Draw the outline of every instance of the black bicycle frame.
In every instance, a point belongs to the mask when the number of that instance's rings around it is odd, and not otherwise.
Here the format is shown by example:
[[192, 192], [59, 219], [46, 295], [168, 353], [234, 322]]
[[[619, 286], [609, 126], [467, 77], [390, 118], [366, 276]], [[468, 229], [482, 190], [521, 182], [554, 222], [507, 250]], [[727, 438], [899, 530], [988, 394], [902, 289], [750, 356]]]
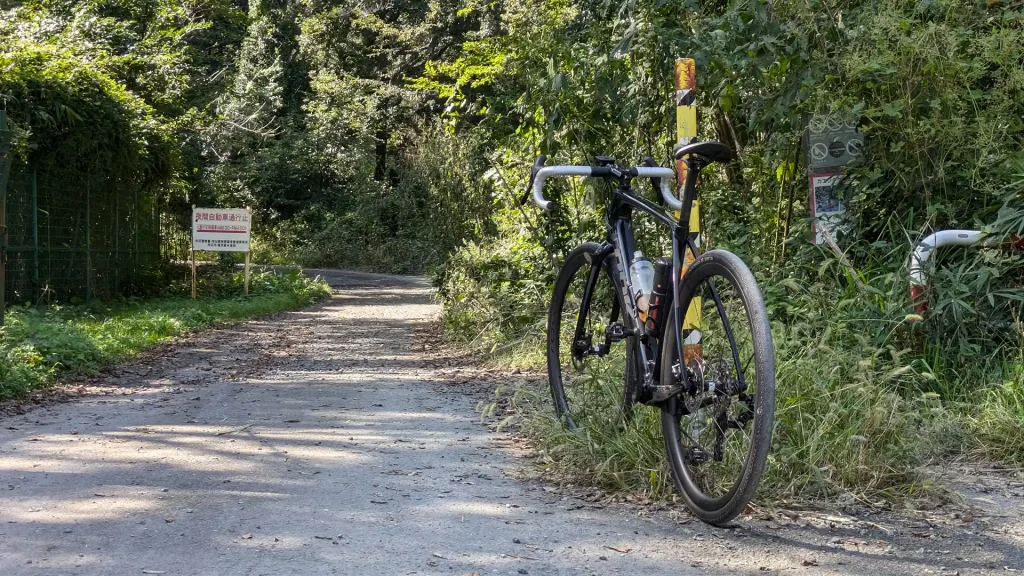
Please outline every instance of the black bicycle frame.
[[[634, 336], [641, 337], [642, 327], [638, 321], [637, 306], [628, 275], [634, 253], [635, 241], [631, 225], [632, 210], [637, 209], [669, 228], [672, 234], [672, 315], [678, 359], [683, 362], [683, 321], [685, 312], [680, 305], [680, 285], [685, 250], [689, 249], [696, 259], [700, 254], [699, 249], [690, 237], [690, 215], [696, 196], [696, 183], [702, 164], [699, 158], [690, 158], [684, 184], [682, 204], [678, 219], [669, 215], [657, 204], [633, 194], [631, 185], [633, 178], [625, 173], [613, 178], [618, 181], [611, 205], [606, 215], [608, 240], [600, 251], [591, 258], [591, 267], [577, 323], [573, 344], [574, 355], [577, 343], [582, 339], [585, 319], [589, 313], [590, 299], [600, 274], [604, 258], [618, 247], [623, 278], [614, 280], [621, 281], [627, 298], [626, 302]], [[717, 290], [712, 283], [711, 292], [730, 344], [740, 383], [745, 387], [745, 381], [733, 333]], [[658, 350], [648, 350], [648, 346], [640, 345], [638, 349], [644, 376], [644, 386], [649, 385], [653, 377], [649, 362], [649, 352], [657, 354]], [[696, 384], [691, 382], [687, 371], [683, 368], [681, 375], [688, 391]], [[617, 301], [613, 306], [610, 323], [614, 323], [619, 312]]]

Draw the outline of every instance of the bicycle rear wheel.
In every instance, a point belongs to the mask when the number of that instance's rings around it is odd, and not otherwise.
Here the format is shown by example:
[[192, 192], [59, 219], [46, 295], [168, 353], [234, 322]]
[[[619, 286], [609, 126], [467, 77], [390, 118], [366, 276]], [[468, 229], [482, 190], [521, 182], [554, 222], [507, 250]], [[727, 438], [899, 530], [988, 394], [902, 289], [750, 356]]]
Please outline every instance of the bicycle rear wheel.
[[[595, 418], [607, 421], [609, 414], [615, 414], [615, 419], [629, 418], [635, 399], [638, 380], [642, 374], [634, 354], [634, 336], [624, 336], [632, 333], [629, 315], [624, 313], [625, 299], [618, 281], [618, 262], [614, 253], [605, 257], [592, 292], [588, 309], [584, 310], [582, 306], [592, 266], [591, 261], [602, 247], [597, 243], [586, 243], [573, 250], [567, 257], [556, 281], [548, 314], [547, 351], [549, 383], [557, 417], [570, 429], [574, 429]], [[578, 323], [582, 329], [577, 339]]]
[[662, 353], [661, 383], [684, 382], [681, 376], [685, 372], [696, 385], [696, 391], [683, 391], [662, 404], [662, 423], [666, 449], [676, 487], [693, 513], [705, 522], [718, 525], [728, 523], [741, 513], [753, 495], [764, 469], [773, 429], [775, 379], [774, 352], [768, 319], [761, 293], [753, 276], [742, 260], [728, 252], [716, 250], [701, 255], [685, 274], [680, 287], [681, 311], [690, 310], [684, 325], [684, 363], [679, 362], [675, 330], [667, 328]]

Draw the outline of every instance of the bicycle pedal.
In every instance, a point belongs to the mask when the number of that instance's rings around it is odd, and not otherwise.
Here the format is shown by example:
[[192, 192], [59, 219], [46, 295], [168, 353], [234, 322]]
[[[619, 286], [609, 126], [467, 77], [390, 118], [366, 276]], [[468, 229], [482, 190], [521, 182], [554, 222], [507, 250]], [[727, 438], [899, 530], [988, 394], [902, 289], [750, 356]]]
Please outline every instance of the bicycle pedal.
[[623, 340], [629, 336], [629, 334], [624, 326], [621, 324], [616, 323], [608, 327], [606, 335], [611, 342], [617, 342]]
[[704, 463], [711, 459], [707, 451], [700, 447], [693, 446], [686, 452], [686, 460], [691, 463], [697, 465]]
[[680, 385], [652, 385], [648, 387], [651, 395], [649, 402], [653, 403], [662, 402], [683, 391], [683, 387]]

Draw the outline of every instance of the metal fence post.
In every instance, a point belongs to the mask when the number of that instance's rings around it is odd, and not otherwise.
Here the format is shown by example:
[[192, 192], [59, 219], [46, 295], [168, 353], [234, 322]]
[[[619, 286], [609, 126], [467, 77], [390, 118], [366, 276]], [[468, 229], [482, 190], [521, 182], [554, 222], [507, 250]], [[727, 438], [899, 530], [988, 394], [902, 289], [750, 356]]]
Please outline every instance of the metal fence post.
[[85, 229], [85, 250], [86, 268], [85, 272], [86, 294], [86, 301], [92, 300], [92, 273], [91, 230], [91, 192], [88, 178], [87, 177], [86, 192]]
[[139, 239], [139, 222], [141, 218], [141, 208], [140, 199], [142, 192], [141, 186], [134, 196], [134, 203], [133, 222], [134, 228], [133, 232], [134, 238], [134, 249], [133, 260], [134, 264], [133, 271], [133, 290], [137, 293], [140, 289], [141, 281], [140, 283], [139, 252], [140, 248]]
[[11, 165], [10, 150], [10, 141], [11, 135], [6, 126], [6, 114], [4, 110], [0, 110], [0, 326], [4, 325], [5, 310], [6, 268], [7, 255], [6, 250], [7, 238], [6, 215], [6, 189]]
[[120, 254], [120, 194], [115, 194], [115, 202], [114, 213], [115, 217], [114, 236], [114, 294], [120, 297], [121, 252]]
[[38, 205], [37, 169], [34, 165], [32, 172], [31, 187], [32, 234], [33, 232], [33, 273], [34, 287], [37, 292], [40, 289], [39, 262]]

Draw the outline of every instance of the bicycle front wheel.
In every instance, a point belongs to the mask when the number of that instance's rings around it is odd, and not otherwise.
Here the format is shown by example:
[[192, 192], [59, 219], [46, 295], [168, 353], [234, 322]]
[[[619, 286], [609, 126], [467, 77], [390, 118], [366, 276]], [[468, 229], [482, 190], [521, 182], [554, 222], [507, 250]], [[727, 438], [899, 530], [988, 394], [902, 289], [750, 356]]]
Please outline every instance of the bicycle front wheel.
[[624, 312], [625, 300], [618, 281], [618, 262], [614, 252], [604, 258], [588, 298], [585, 299], [593, 259], [601, 249], [601, 244], [586, 243], [573, 250], [567, 257], [556, 281], [549, 310], [547, 336], [547, 356], [549, 383], [556, 414], [566, 428], [575, 429], [589, 422], [617, 420], [628, 417], [631, 412], [641, 371], [634, 353], [635, 344], [628, 315]]
[[666, 450], [676, 487], [693, 513], [703, 521], [717, 525], [726, 524], [742, 512], [750, 500], [760, 480], [766, 461], [773, 429], [775, 381], [774, 351], [768, 319], [761, 293], [750, 270], [737, 256], [725, 251], [714, 250], [701, 255], [683, 276], [680, 287], [680, 312], [685, 313], [683, 363], [678, 358], [675, 329], [667, 328], [662, 351], [661, 383], [675, 382], [685, 384], [684, 372], [695, 389], [681, 392], [662, 405], [662, 423]]

